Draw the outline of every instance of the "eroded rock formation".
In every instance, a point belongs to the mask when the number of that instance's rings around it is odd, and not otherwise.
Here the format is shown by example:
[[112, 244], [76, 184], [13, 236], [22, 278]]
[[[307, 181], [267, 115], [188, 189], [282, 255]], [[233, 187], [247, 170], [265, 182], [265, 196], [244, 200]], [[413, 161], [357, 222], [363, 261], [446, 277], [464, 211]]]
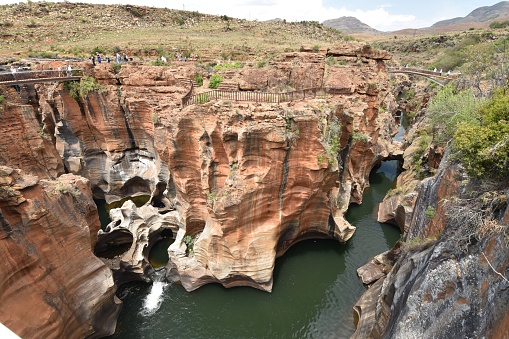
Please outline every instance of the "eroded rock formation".
[[[388, 79], [383, 61], [389, 57], [360, 44], [341, 46], [330, 53], [286, 53], [273, 60], [266, 68], [254, 69], [247, 68], [225, 72], [225, 80], [241, 89], [278, 91], [323, 86], [333, 90], [312, 98], [281, 104], [231, 102], [223, 100], [180, 108], [181, 97], [189, 92], [190, 79], [204, 70], [188, 63], [167, 67], [153, 67], [126, 63], [118, 71], [103, 63], [93, 68], [86, 64], [77, 65], [99, 81], [104, 88], [75, 99], [62, 84], [41, 84], [31, 88], [30, 104], [12, 92], [2, 113], [8, 123], [0, 125], [1, 133], [20, 130], [13, 138], [23, 140], [20, 153], [13, 152], [14, 140], [0, 139], [1, 157], [5, 164], [22, 169], [40, 178], [61, 178], [64, 171], [88, 178], [95, 199], [105, 199], [110, 207], [123, 204], [120, 208], [111, 210], [112, 221], [104, 232], [99, 232], [97, 253], [119, 243], [126, 245], [126, 252], [112, 260], [104, 259], [115, 272], [115, 281], [119, 283], [132, 279], [146, 279], [150, 268], [147, 261], [148, 251], [164, 229], [170, 229], [176, 238], [169, 250], [168, 279], [182, 283], [188, 291], [207, 283], [218, 282], [226, 286], [247, 285], [269, 291], [272, 287], [272, 273], [276, 257], [281, 255], [293, 244], [304, 239], [321, 237], [347, 241], [355, 229], [342, 217], [351, 202], [360, 202], [372, 168], [383, 159], [399, 152], [390, 139], [396, 125], [390, 113], [395, 104], [392, 95], [387, 91]], [[89, 286], [100, 286], [95, 292], [112, 297], [111, 276], [109, 272], [101, 282], [91, 275]], [[94, 258], [81, 258], [82, 262], [74, 267], [96, 268], [94, 272], [102, 272], [104, 266]], [[84, 306], [94, 314], [115, 314], [95, 312], [107, 302], [98, 297]], [[95, 219], [89, 221], [91, 242], [86, 253], [94, 246], [98, 225]], [[150, 202], [138, 208], [126, 199], [144, 196]], [[85, 333], [101, 332], [92, 320], [84, 318], [80, 324], [91, 324]], [[81, 179], [70, 175], [69, 187], [80, 186]], [[60, 66], [55, 62], [37, 66], [43, 68]], [[73, 189], [61, 195], [67, 199], [74, 196]], [[55, 205], [69, 206], [69, 202], [59, 200]], [[72, 208], [83, 209], [79, 203]]]
[[436, 176], [421, 183], [410, 223], [405, 236], [407, 241], [397, 250], [399, 258], [386, 278], [381, 278], [363, 295], [354, 308], [358, 321], [358, 326], [353, 338], [399, 338], [422, 337], [446, 338], [455, 337], [486, 337], [501, 338], [507, 336], [507, 306], [509, 299], [507, 274], [509, 265], [506, 232], [509, 219], [509, 210], [506, 199], [507, 187], [498, 187], [490, 190], [479, 186], [463, 177], [461, 170], [444, 161]]
[[[118, 74], [106, 63], [92, 69], [84, 64], [86, 72], [98, 79], [105, 89], [76, 100], [61, 86], [38, 85], [40, 120], [48, 134], [42, 138], [55, 143], [57, 164], [69, 171], [89, 178], [96, 198], [105, 199], [110, 205], [136, 195], [150, 196], [150, 204], [155, 206], [163, 199], [180, 219], [176, 240], [170, 249], [169, 279], [180, 281], [188, 291], [214, 280], [227, 286], [248, 285], [267, 290], [271, 289], [274, 260], [296, 242], [311, 237], [327, 237], [346, 242], [354, 230], [342, 216], [351, 202], [360, 202], [371, 169], [384, 158], [397, 152], [391, 141], [395, 121], [389, 112], [395, 104], [392, 95], [387, 91], [388, 81], [383, 61], [390, 57], [359, 43], [316, 53], [287, 53], [278, 57], [265, 68], [248, 68], [225, 72], [225, 80], [238, 84], [238, 88], [255, 90], [300, 88], [324, 86], [336, 90], [324, 96], [282, 104], [218, 102], [179, 108], [180, 98], [189, 91], [189, 81], [198, 71], [195, 66], [159, 67], [123, 65]], [[101, 244], [107, 243], [119, 229], [128, 230], [135, 241], [120, 262], [119, 271], [146, 273], [146, 257], [142, 256], [150, 230], [162, 221], [149, 222], [149, 215], [141, 217], [132, 205], [115, 219]], [[192, 251], [183, 243], [186, 236], [192, 237]], [[146, 213], [158, 214], [156, 208]], [[332, 125], [336, 134], [331, 136]]]
[[96, 206], [93, 201], [88, 180], [71, 174], [62, 175], [56, 180], [43, 180], [8, 167], [0, 166], [0, 251], [2, 255], [0, 266], [0, 321], [22, 338], [69, 338], [105, 336], [114, 332], [116, 315], [120, 309], [120, 301], [116, 301], [114, 285], [111, 272], [92, 252], [99, 226]]

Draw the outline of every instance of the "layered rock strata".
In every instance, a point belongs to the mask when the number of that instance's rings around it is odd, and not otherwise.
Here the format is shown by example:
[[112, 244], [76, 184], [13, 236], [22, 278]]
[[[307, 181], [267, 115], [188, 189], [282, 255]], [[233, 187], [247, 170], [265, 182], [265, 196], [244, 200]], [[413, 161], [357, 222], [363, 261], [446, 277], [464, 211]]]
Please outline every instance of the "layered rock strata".
[[99, 223], [88, 180], [70, 174], [62, 175], [56, 180], [40, 180], [36, 177], [8, 167], [0, 166], [0, 250], [3, 259], [0, 264], [0, 322], [23, 338], [60, 338], [99, 337], [111, 334], [115, 331], [115, 319], [121, 307], [115, 296], [115, 288], [111, 272], [92, 252], [99, 227]]
[[387, 91], [388, 79], [383, 61], [390, 56], [361, 45], [344, 45], [325, 53], [286, 53], [276, 59], [265, 69], [242, 69], [228, 73], [229, 81], [238, 83], [240, 88], [277, 90], [282, 83], [290, 89], [321, 85], [337, 90], [315, 98], [282, 104], [218, 102], [179, 108], [180, 98], [189, 91], [187, 79], [202, 71], [193, 66], [156, 67], [128, 64], [117, 73], [108, 64], [86, 69], [86, 73], [97, 78], [104, 88], [76, 100], [62, 86], [38, 85], [37, 117], [47, 132], [40, 137], [55, 144], [57, 165], [70, 172], [89, 178], [95, 197], [113, 204], [137, 195], [150, 196], [150, 207], [142, 217], [132, 204], [121, 210], [100, 241], [102, 245], [114, 240], [115, 232], [128, 244], [130, 232], [134, 240], [129, 249], [120, 259], [117, 270], [146, 276], [146, 249], [150, 242], [150, 229], [161, 227], [164, 218], [151, 219], [150, 213], [158, 214], [161, 203], [178, 219], [175, 243], [170, 247], [169, 280], [181, 282], [187, 290], [192, 290], [208, 282], [220, 282], [226, 286], [247, 285], [266, 290], [271, 290], [274, 260], [296, 242], [311, 237], [326, 237], [346, 241], [354, 231], [342, 216], [351, 202], [361, 203], [362, 192], [368, 185], [369, 172], [377, 163], [395, 153], [391, 138], [395, 125], [390, 112], [395, 105], [392, 95]]

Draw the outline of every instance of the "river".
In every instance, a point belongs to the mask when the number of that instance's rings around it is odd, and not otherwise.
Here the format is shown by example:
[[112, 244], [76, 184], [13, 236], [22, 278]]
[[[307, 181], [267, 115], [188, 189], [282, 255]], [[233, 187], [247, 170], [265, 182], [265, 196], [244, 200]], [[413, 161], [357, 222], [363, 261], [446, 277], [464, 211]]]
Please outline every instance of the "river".
[[276, 261], [273, 291], [269, 293], [246, 287], [227, 289], [218, 284], [208, 284], [191, 293], [186, 292], [181, 285], [171, 285], [161, 281], [149, 285], [141, 283], [129, 283], [119, 288], [118, 295], [125, 303], [118, 320], [117, 332], [111, 338], [263, 338], [349, 338], [354, 331], [352, 307], [365, 289], [356, 274], [356, 269], [364, 264], [373, 256], [391, 248], [400, 237], [399, 229], [392, 225], [378, 223], [373, 216], [374, 205], [380, 202], [388, 189], [392, 188], [397, 174], [398, 161], [386, 161], [378, 168], [373, 170], [370, 176], [371, 187], [365, 191], [362, 205], [351, 205], [345, 217], [358, 229], [346, 245], [330, 240], [308, 240], [295, 245]]

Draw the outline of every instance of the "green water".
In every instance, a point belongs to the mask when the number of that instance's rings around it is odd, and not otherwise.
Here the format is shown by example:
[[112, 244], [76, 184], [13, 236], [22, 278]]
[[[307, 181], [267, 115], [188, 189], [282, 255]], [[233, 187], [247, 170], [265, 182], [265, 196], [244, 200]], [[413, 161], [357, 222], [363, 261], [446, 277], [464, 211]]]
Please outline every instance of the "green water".
[[272, 338], [349, 338], [354, 331], [352, 307], [365, 289], [356, 275], [356, 269], [367, 262], [369, 258], [392, 247], [399, 238], [399, 231], [395, 226], [377, 223], [373, 216], [373, 206], [381, 201], [386, 191], [393, 186], [397, 169], [397, 161], [387, 161], [378, 169], [373, 171], [370, 177], [372, 187], [365, 192], [362, 205], [351, 206], [347, 214], [347, 219], [358, 228], [348, 243], [343, 245], [331, 240], [309, 240], [295, 245], [282, 257], [276, 260], [273, 293], [268, 293], [245, 287], [226, 289], [217, 284], [207, 285], [191, 293], [186, 292], [180, 285], [165, 285], [160, 308], [149, 316], [142, 312], [145, 300], [152, 290], [150, 285], [135, 283], [125, 285], [120, 288], [118, 294], [125, 304], [119, 318], [116, 334], [110, 338]]
[[101, 229], [105, 231], [106, 227], [111, 221], [107, 207], [106, 201], [102, 199], [94, 199], [95, 204], [96, 204], [100, 221], [101, 225]]

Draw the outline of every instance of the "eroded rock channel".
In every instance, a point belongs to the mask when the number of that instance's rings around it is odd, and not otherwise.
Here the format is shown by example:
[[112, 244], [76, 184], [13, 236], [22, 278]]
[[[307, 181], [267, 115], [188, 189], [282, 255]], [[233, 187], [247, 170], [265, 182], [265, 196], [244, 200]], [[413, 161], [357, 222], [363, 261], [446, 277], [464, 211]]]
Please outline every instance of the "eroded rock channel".
[[[350, 203], [361, 203], [364, 190], [369, 186], [369, 175], [373, 167], [385, 159], [401, 155], [400, 145], [391, 139], [397, 128], [391, 112], [395, 105], [393, 95], [387, 90], [388, 82], [384, 61], [390, 56], [367, 46], [351, 44], [329, 49], [326, 55], [318, 53], [286, 53], [273, 62], [270, 68], [259, 70], [248, 68], [229, 73], [230, 81], [255, 91], [268, 91], [267, 77], [296, 84], [306, 81], [322, 85], [335, 91], [308, 99], [276, 104], [221, 100], [180, 108], [181, 99], [189, 90], [182, 78], [190, 78], [202, 70], [191, 64], [174, 67], [155, 67], [132, 64], [123, 65], [118, 75], [107, 63], [91, 69], [86, 63], [78, 65], [100, 82], [102, 89], [75, 99], [62, 85], [35, 85], [30, 93], [30, 102], [21, 100], [13, 88], [6, 89], [9, 98], [2, 111], [2, 163], [40, 178], [47, 178], [58, 183], [66, 172], [87, 178], [88, 204], [94, 208], [90, 240], [79, 245], [103, 257], [103, 262], [112, 270], [115, 286], [131, 280], [150, 280], [153, 272], [149, 259], [150, 249], [163, 238], [175, 239], [169, 248], [166, 279], [191, 291], [209, 283], [219, 283], [226, 287], [249, 286], [265, 291], [273, 289], [275, 261], [297, 243], [307, 239], [334, 239], [344, 243], [354, 234], [355, 228], [343, 217]], [[110, 210], [111, 223], [99, 232], [99, 219], [92, 198], [104, 200]], [[2, 207], [6, 229], [24, 228], [24, 220], [13, 217], [20, 212], [7, 214]], [[342, 61], [334, 67], [326, 66], [325, 57]], [[91, 333], [91, 319], [77, 319]], [[56, 195], [73, 195], [70, 189], [57, 188]], [[93, 307], [105, 312], [104, 300], [97, 300]], [[95, 289], [95, 284], [87, 280], [82, 282], [84, 289]], [[55, 62], [36, 65], [40, 68], [58, 67]], [[13, 318], [7, 318], [6, 325], [19, 328]], [[26, 328], [20, 330], [28, 336], [35, 334]], [[110, 318], [104, 316], [102, 321], [114, 325]], [[106, 328], [98, 336], [111, 332], [111, 326]], [[69, 292], [64, 288], [57, 300]], [[34, 197], [23, 193], [29, 201]], [[11, 204], [7, 194], [5, 205]]]

